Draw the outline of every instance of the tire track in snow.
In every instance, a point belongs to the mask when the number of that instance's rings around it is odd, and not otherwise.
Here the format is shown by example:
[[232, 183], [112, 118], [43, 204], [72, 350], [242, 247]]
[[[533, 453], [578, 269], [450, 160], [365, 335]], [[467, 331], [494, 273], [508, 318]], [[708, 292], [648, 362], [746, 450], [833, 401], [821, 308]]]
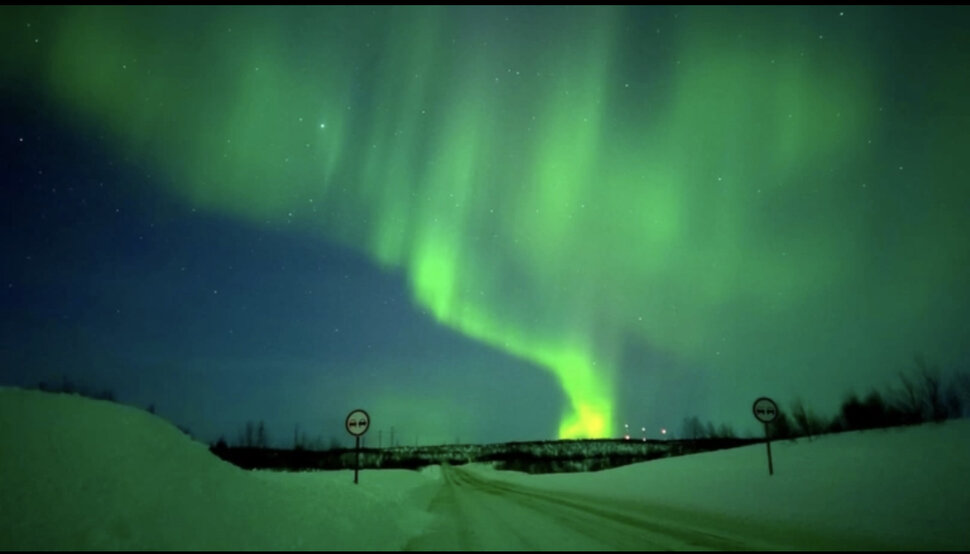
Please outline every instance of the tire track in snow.
[[808, 530], [745, 520], [712, 514], [695, 513], [681, 509], [532, 488], [482, 476], [461, 468], [442, 466], [442, 487], [429, 508], [437, 517], [436, 521], [425, 533], [409, 542], [405, 549], [426, 550], [664, 550], [849, 549], [886, 549], [885, 545], [848, 537], [827, 536]]

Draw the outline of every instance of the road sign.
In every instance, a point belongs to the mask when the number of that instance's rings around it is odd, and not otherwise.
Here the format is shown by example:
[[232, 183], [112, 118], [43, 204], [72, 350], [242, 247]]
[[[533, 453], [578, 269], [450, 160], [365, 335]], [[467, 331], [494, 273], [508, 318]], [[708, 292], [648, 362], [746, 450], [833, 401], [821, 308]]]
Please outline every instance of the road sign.
[[756, 418], [763, 423], [769, 423], [775, 420], [778, 414], [778, 408], [774, 401], [766, 397], [760, 397], [755, 402], [753, 406], [753, 411]]
[[760, 397], [753, 403], [753, 412], [756, 418], [764, 424], [766, 441], [766, 446], [769, 470], [769, 476], [773, 475], [773, 465], [770, 444], [770, 437], [768, 425], [778, 417], [778, 408], [775, 402], [769, 398], [765, 397]]
[[359, 409], [351, 411], [346, 420], [345, 425], [348, 432], [353, 436], [358, 437], [366, 433], [370, 425], [370, 418], [366, 411]]
[[353, 411], [346, 417], [345, 426], [348, 432], [355, 437], [355, 445], [356, 461], [354, 473], [354, 483], [358, 484], [358, 474], [360, 466], [360, 438], [368, 429], [370, 425], [370, 418], [366, 411], [358, 409]]

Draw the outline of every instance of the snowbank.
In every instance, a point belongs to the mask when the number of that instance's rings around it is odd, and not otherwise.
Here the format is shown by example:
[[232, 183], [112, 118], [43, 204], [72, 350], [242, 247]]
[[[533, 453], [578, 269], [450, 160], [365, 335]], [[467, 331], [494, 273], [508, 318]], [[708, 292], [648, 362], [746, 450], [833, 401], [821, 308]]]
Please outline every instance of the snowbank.
[[438, 483], [433, 474], [398, 470], [361, 472], [361, 484], [354, 486], [351, 471], [286, 474], [242, 470], [211, 455], [206, 446], [189, 438], [175, 427], [152, 414], [123, 405], [74, 396], [4, 388], [0, 394], [0, 549], [245, 549], [397, 549], [425, 526], [429, 517], [422, 511]]
[[768, 523], [791, 529], [805, 529], [835, 537], [867, 537], [890, 548], [919, 549], [970, 549], [970, 420], [956, 420], [940, 424], [830, 435], [810, 440], [772, 442], [775, 475], [769, 477], [764, 444], [721, 451], [651, 461], [595, 473], [530, 475], [495, 471], [479, 465], [475, 469], [482, 475], [540, 489], [614, 499], [618, 502], [633, 502], [728, 516], [748, 522]]

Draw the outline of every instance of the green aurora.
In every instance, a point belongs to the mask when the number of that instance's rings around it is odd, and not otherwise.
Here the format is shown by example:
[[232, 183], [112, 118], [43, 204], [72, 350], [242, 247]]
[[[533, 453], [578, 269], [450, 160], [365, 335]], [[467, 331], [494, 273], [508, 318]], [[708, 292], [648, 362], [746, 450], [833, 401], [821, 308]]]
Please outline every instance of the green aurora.
[[[810, 8], [282, 8], [94, 8], [22, 9], [2, 27], [14, 45], [0, 58], [6, 82], [29, 83], [82, 125], [102, 132], [119, 152], [165, 172], [171, 191], [193, 207], [259, 223], [278, 222], [364, 252], [379, 266], [406, 276], [416, 302], [442, 324], [554, 373], [567, 399], [559, 430], [561, 439], [615, 434], [623, 350], [632, 342], [725, 377], [757, 382], [779, 366], [803, 370], [794, 383], [836, 378], [846, 365], [879, 365], [883, 359], [855, 351], [853, 343], [940, 335], [926, 326], [926, 313], [965, 302], [969, 232], [965, 166], [970, 88], [966, 39], [926, 70], [920, 85], [894, 94], [892, 44], [899, 32], [881, 9]], [[924, 347], [944, 361], [958, 350], [956, 335], [932, 343], [898, 341], [903, 352]], [[818, 350], [814, 358], [789, 355], [795, 344]]]

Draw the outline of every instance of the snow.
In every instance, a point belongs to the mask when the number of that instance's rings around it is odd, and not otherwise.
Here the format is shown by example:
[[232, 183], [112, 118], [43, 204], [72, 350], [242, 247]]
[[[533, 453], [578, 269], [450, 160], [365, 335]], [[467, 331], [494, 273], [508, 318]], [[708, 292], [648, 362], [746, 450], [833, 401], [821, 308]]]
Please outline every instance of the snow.
[[661, 524], [666, 519], [732, 527], [741, 544], [756, 547], [776, 546], [784, 537], [797, 546], [970, 549], [970, 421], [960, 420], [911, 428], [867, 431], [772, 443], [775, 476], [768, 476], [764, 445], [657, 460], [599, 472], [540, 475], [496, 471], [481, 463], [463, 467], [464, 473], [432, 466], [421, 472], [402, 470], [362, 471], [357, 486], [350, 471], [287, 473], [242, 470], [211, 455], [207, 448], [158, 417], [135, 408], [69, 395], [0, 388], [0, 549], [234, 549], [255, 550], [308, 549], [398, 550], [408, 545], [442, 545], [440, 541], [468, 534], [469, 529], [442, 529], [451, 523], [439, 515], [450, 506], [466, 506], [481, 534], [510, 520], [526, 535], [524, 544], [543, 546], [542, 535], [562, 534], [502, 486], [530, 491], [529, 502], [539, 502], [541, 495], [561, 499], [562, 511], [595, 498], [596, 511], [615, 514], [628, 509]]
[[361, 471], [359, 485], [353, 485], [353, 472], [343, 471], [290, 474], [242, 470], [211, 455], [205, 445], [194, 441], [170, 424], [146, 412], [123, 405], [68, 395], [0, 388], [0, 549], [258, 549], [398, 549], [431, 518], [419, 507], [427, 504], [437, 481], [433, 474], [401, 470]]
[[968, 549], [970, 541], [970, 420], [955, 420], [939, 424], [828, 435], [809, 440], [772, 442], [774, 475], [768, 476], [766, 448], [763, 444], [715, 452], [657, 460], [594, 473], [531, 475], [475, 467], [476, 475], [543, 490], [610, 498], [616, 502], [638, 502], [698, 513], [729, 514], [739, 520], [761, 522], [781, 528], [803, 528], [837, 537], [856, 537], [871, 544], [891, 548], [924, 549], [929, 548]]

